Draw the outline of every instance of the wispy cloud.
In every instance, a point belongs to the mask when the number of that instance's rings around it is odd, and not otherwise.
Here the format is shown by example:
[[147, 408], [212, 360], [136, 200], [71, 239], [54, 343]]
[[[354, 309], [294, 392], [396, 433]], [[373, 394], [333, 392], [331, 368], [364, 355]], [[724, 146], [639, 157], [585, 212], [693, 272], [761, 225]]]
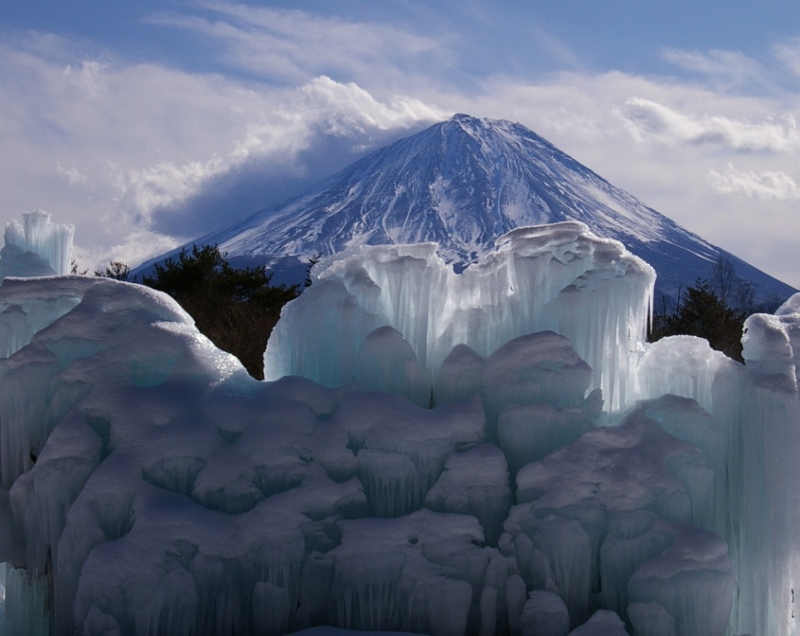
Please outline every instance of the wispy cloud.
[[575, 70], [584, 70], [587, 66], [585, 61], [559, 38], [541, 28], [533, 28], [532, 33], [532, 37], [537, 47], [547, 54], [553, 60], [561, 66]]
[[730, 162], [724, 174], [712, 169], [708, 173], [706, 180], [714, 191], [724, 194], [736, 194], [763, 200], [773, 199], [783, 201], [800, 199], [800, 188], [793, 178], [782, 171], [767, 171], [758, 174], [752, 171], [738, 171]]
[[625, 101], [619, 112], [630, 134], [639, 142], [650, 141], [690, 144], [722, 146], [738, 151], [762, 150], [778, 152], [797, 152], [800, 148], [800, 133], [795, 119], [790, 113], [778, 120], [771, 118], [756, 122], [732, 118], [722, 115], [704, 115], [700, 117], [687, 115], [660, 103], [639, 97], [634, 97]]
[[83, 174], [74, 166], [64, 166], [60, 161], [56, 161], [56, 169], [58, 174], [62, 175], [71, 186], [86, 184], [88, 183], [88, 178]]
[[774, 48], [774, 52], [776, 56], [784, 65], [788, 69], [796, 76], [800, 78], [800, 36], [777, 44]]
[[742, 85], [748, 82], [764, 83], [765, 79], [765, 71], [762, 65], [739, 51], [713, 49], [709, 51], [691, 51], [676, 49], [667, 49], [661, 52], [661, 57], [665, 60], [686, 71], [705, 76], [713, 81], [734, 86]]
[[152, 18], [153, 23], [194, 32], [219, 43], [226, 60], [234, 66], [260, 77], [282, 82], [301, 83], [314, 76], [325, 74], [351, 78], [357, 75], [363, 77], [390, 72], [414, 62], [425, 63], [441, 49], [441, 40], [422, 36], [385, 24], [344, 20], [340, 18], [316, 15], [297, 10], [284, 10], [213, 1], [196, 3], [198, 7], [206, 10], [211, 16], [183, 13], [162, 13]]

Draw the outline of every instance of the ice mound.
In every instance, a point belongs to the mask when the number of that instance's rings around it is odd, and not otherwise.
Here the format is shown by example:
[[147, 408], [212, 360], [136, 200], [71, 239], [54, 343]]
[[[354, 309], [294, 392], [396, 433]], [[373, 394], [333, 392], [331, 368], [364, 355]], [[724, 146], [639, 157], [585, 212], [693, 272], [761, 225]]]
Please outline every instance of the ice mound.
[[598, 610], [587, 623], [570, 632], [568, 636], [628, 636], [623, 623], [614, 612], [605, 610]]
[[743, 354], [749, 370], [761, 377], [761, 381], [771, 386], [779, 384], [788, 391], [796, 391], [800, 380], [800, 294], [796, 294], [779, 308], [774, 315], [758, 314], [749, 317], [745, 323], [745, 332], [743, 338]]
[[790, 300], [775, 316], [756, 315], [747, 322], [744, 366], [720, 357], [698, 339], [672, 338], [651, 346], [640, 342], [652, 281], [647, 267], [627, 257], [620, 245], [592, 237], [577, 223], [510, 234], [490, 262], [455, 276], [440, 265], [429, 246], [377, 248], [327, 261], [306, 293], [286, 309], [266, 364], [289, 364], [296, 373], [257, 383], [233, 357], [214, 348], [173, 300], [146, 288], [111, 280], [71, 276], [5, 280], [0, 289], [0, 557], [6, 562], [5, 633], [53, 634], [283, 634], [320, 628], [444, 635], [601, 634], [640, 636], [790, 635], [796, 631], [792, 591], [797, 587], [798, 463], [800, 432], [796, 377], [800, 295]]
[[726, 632], [736, 580], [724, 540], [700, 527], [709, 525], [708, 513], [713, 496], [713, 472], [699, 448], [669, 435], [639, 407], [618, 426], [593, 429], [568, 446], [524, 467], [517, 476], [517, 505], [510, 512], [500, 544], [504, 554], [516, 554], [522, 576], [531, 585], [557, 592], [566, 604], [574, 624], [582, 623], [597, 606], [592, 590], [600, 590], [601, 605], [627, 620], [628, 603], [660, 602], [681, 634], [714, 634]]

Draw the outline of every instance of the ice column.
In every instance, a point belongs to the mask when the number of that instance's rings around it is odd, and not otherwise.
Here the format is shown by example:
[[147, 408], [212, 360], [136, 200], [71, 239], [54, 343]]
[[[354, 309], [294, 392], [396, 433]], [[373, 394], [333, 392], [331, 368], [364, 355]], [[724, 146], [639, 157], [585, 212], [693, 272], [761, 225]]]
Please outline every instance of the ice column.
[[2, 251], [0, 261], [0, 278], [7, 276], [34, 276], [50, 274], [65, 275], [70, 273], [72, 250], [72, 243], [75, 229], [74, 225], [52, 223], [50, 213], [40, 210], [34, 210], [23, 213], [23, 223], [14, 220], [7, 225], [4, 233], [5, 245]]
[[800, 294], [796, 294], [773, 315], [755, 314], [746, 320], [743, 352], [747, 381], [738, 396], [720, 394], [729, 400], [727, 417], [736, 424], [739, 434], [734, 440], [732, 452], [738, 456], [738, 470], [731, 475], [733, 496], [731, 503], [731, 552], [739, 567], [740, 598], [748, 600], [739, 604], [734, 614], [732, 627], [742, 633], [763, 634], [797, 634], [798, 630], [795, 596], [800, 587], [800, 569], [797, 556], [800, 552], [797, 528], [800, 523], [800, 495], [797, 488], [800, 472], [797, 459], [800, 446], [800, 397], [797, 386], [798, 336], [800, 332]]

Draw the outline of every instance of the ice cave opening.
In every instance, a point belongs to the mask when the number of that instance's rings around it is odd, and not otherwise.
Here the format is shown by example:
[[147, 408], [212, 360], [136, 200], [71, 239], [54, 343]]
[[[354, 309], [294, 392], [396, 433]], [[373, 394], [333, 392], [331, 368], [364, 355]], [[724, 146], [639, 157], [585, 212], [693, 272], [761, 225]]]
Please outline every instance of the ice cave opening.
[[318, 262], [311, 287], [285, 308], [265, 352], [265, 383], [252, 379], [235, 358], [215, 348], [171, 298], [139, 285], [68, 274], [72, 230], [37, 212], [8, 228], [0, 266], [0, 557], [6, 564], [1, 629], [8, 634], [330, 634], [353, 630], [451, 635], [789, 636], [797, 633], [794, 603], [798, 547], [800, 293], [771, 315], [755, 314], [745, 322], [743, 366], [712, 350], [704, 340], [686, 336], [645, 343], [655, 272], [616, 241], [595, 236], [577, 222], [517, 229], [503, 237], [482, 263], [455, 275], [428, 245], [359, 247]]

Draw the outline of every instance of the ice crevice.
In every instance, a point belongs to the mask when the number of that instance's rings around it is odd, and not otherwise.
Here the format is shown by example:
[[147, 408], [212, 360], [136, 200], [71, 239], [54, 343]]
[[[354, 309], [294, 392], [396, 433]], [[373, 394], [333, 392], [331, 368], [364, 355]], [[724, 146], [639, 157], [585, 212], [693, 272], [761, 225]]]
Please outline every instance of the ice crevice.
[[235, 358], [214, 348], [172, 299], [141, 286], [90, 277], [6, 278], [0, 290], [0, 557], [6, 564], [2, 626], [8, 634], [336, 634], [338, 629], [447, 635], [551, 635], [708, 636], [797, 633], [791, 592], [798, 585], [798, 501], [800, 295], [792, 298], [773, 316], [760, 314], [747, 319], [742, 366], [714, 352], [699, 338], [672, 338], [650, 345], [643, 341], [653, 283], [653, 271], [616, 242], [592, 236], [580, 223], [517, 229], [481, 264], [456, 275], [445, 267], [431, 245], [359, 248], [317, 264], [313, 285], [285, 309], [265, 354], [268, 382], [252, 380]]

